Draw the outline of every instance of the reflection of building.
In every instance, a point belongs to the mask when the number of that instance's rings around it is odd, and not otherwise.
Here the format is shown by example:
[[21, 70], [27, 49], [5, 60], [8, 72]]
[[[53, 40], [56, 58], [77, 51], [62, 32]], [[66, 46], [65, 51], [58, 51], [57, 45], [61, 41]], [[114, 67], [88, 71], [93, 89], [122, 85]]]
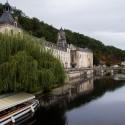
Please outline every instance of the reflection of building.
[[[58, 33], [58, 37], [57, 44], [51, 43], [53, 42], [45, 41], [45, 47], [47, 52], [51, 47], [53, 51], [52, 51], [54, 56], [60, 59], [63, 64], [65, 68], [69, 68], [74, 67], [78, 68], [89, 67], [93, 67], [93, 55], [92, 51], [87, 48], [84, 49], [82, 48], [77, 47], [71, 44], [72, 45], [67, 44], [66, 37], [65, 33], [62, 28], [61, 28]], [[3, 13], [1, 17], [0, 18], [0, 32], [4, 33], [5, 32], [9, 34], [10, 35], [14, 34], [12, 33], [18, 34], [22, 34], [23, 32], [22, 28], [18, 22], [18, 17], [13, 18], [11, 14], [11, 7], [8, 2], [4, 5], [3, 9]], [[38, 38], [34, 37], [30, 36], [33, 38], [37, 39]]]
[[75, 85], [72, 86], [75, 86], [69, 89], [68, 87], [67, 89], [63, 91], [63, 94], [58, 93], [60, 94], [58, 95], [59, 94], [55, 95], [54, 94], [54, 98], [50, 98], [48, 102], [48, 100], [46, 101], [40, 101], [41, 106], [48, 107], [48, 106], [52, 106], [57, 104], [62, 105], [66, 105], [72, 100], [76, 99], [76, 98], [80, 96], [78, 95], [83, 95], [87, 93], [87, 94], [91, 93], [94, 88], [93, 78], [89, 78], [91, 79], [88, 79], [81, 83], [82, 82], [81, 81], [79, 78], [78, 82], [80, 82], [80, 83], [79, 83]]
[[85, 81], [80, 84], [76, 85], [75, 88], [72, 88], [70, 96], [72, 100], [73, 99], [75, 98], [80, 94], [89, 93], [90, 92], [94, 89], [93, 78], [89, 79]]
[[94, 89], [93, 83], [93, 79], [91, 79], [83, 83], [78, 85], [77, 88], [77, 93], [80, 93], [89, 91]]

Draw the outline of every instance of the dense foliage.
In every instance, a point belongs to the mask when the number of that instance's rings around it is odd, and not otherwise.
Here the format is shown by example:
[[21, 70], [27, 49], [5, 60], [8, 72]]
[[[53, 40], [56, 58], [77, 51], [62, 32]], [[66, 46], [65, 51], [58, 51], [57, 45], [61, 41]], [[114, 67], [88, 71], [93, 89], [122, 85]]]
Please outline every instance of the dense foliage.
[[12, 35], [14, 36], [9, 36], [6, 34], [1, 34], [0, 32], [0, 93], [3, 92], [14, 91], [23, 90], [29, 92], [37, 91], [42, 89], [45, 90], [49, 90], [54, 87], [63, 85], [65, 81], [65, 74], [64, 69], [59, 59], [55, 58], [52, 54], [52, 50], [45, 51], [44, 42], [43, 38], [38, 40], [31, 39], [28, 35], [18, 36]]
[[109, 51], [110, 56], [112, 53], [114, 56], [115, 57], [118, 59], [122, 60], [123, 62], [125, 59], [125, 50], [122, 50], [113, 46], [107, 46], [107, 47]]
[[[65, 31], [67, 40], [67, 41], [70, 45], [71, 43], [77, 46], [84, 48], [86, 48], [86, 47], [92, 50], [94, 54], [94, 64], [98, 64], [100, 59], [100, 55], [108, 56], [109, 55], [113, 55], [114, 57], [115, 58], [120, 60], [123, 61], [125, 60], [125, 51], [124, 51], [113, 46], [106, 46], [101, 42], [100, 41], [89, 37], [79, 33], [73, 32], [67, 29], [63, 30]], [[33, 18], [31, 19], [27, 17], [22, 17], [24, 16], [19, 15], [19, 22], [22, 26], [28, 33], [37, 37], [45, 37], [46, 40], [56, 43], [57, 39], [57, 34], [58, 30], [51, 25], [49, 25], [43, 22], [44, 21], [40, 21], [36, 18]]]
[[[115, 47], [111, 46], [106, 46], [101, 42], [98, 40], [96, 40], [87, 36], [83, 36], [85, 35], [79, 33], [73, 32], [70, 30], [66, 29], [64, 30], [66, 34], [67, 41], [69, 44], [71, 43], [77, 46], [84, 48], [86, 48], [86, 47], [92, 50], [94, 54], [94, 64], [98, 64], [101, 56], [104, 55], [106, 58], [109, 55], [113, 55], [114, 57], [115, 58], [120, 60], [123, 61], [125, 60], [125, 49], [124, 51]], [[31, 18], [31, 19], [25, 16], [22, 16], [22, 11], [20, 10], [14, 10], [13, 13], [14, 17], [16, 15], [18, 15], [19, 19], [19, 22], [24, 29], [25, 30], [30, 34], [40, 38], [43, 37], [45, 37], [46, 40], [56, 43], [57, 39], [57, 34], [58, 30], [51, 25], [49, 25], [41, 21], [36, 18]], [[0, 7], [2, 7], [1, 5]]]
[[0, 2], [0, 17], [2, 15], [3, 11], [3, 6]]

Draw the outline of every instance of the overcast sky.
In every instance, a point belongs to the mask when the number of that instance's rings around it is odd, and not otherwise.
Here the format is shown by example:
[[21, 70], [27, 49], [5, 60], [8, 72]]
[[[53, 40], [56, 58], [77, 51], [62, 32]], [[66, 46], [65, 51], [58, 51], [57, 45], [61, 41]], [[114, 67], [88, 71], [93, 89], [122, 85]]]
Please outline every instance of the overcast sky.
[[[125, 0], [10, 0], [8, 1], [11, 6], [15, 6], [18, 9], [22, 10], [25, 14], [31, 18], [34, 17], [38, 18], [41, 21], [43, 21], [48, 24], [51, 25], [59, 30], [62, 26], [63, 29], [69, 29], [74, 32], [78, 32], [85, 35], [96, 39], [99, 40], [106, 45], [111, 45], [121, 49], [125, 50]], [[0, 3], [4, 4], [7, 0], [0, 0]]]

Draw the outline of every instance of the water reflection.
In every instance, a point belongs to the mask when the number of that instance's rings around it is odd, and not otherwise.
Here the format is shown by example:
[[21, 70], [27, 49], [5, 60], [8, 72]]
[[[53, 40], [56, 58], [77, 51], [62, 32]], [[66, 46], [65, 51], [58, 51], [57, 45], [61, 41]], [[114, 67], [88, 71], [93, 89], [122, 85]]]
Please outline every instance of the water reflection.
[[90, 93], [94, 88], [93, 81], [93, 77], [89, 78], [83, 79], [85, 78], [74, 79], [72, 80], [72, 84], [71, 82], [69, 86], [69, 84], [59, 88], [55, 89], [50, 93], [40, 96], [38, 96], [38, 98], [40, 101], [40, 105], [43, 107], [47, 107], [51, 106], [50, 107], [57, 104], [61, 106], [60, 107], [64, 105], [64, 106], [68, 104], [71, 100], [73, 100], [79, 96], [80, 95], [82, 95]]
[[25, 114], [21, 117], [18, 119], [17, 119], [15, 123], [9, 123], [6, 125], [25, 125], [23, 124], [28, 125], [26, 124], [30, 125], [34, 124], [36, 121], [35, 116], [34, 118], [34, 113], [28, 112], [30, 113]]
[[[124, 99], [125, 91], [125, 81], [114, 81], [113, 79], [107, 78], [104, 78], [94, 81], [94, 91], [85, 97], [82, 96], [77, 98], [77, 100], [75, 98], [75, 101], [73, 102], [75, 105], [72, 106], [72, 108], [70, 104], [69, 109], [71, 110], [67, 110], [66, 113], [68, 121], [68, 125], [90, 125], [124, 125], [125, 121], [124, 117], [125, 115], [124, 108], [125, 110], [125, 97]], [[79, 101], [79, 104], [77, 103], [75, 104], [76, 100], [77, 101]], [[85, 100], [86, 98], [86, 102]], [[82, 101], [83, 100], [85, 101]]]
[[[44, 124], [43, 125], [74, 125], [84, 125], [82, 124], [89, 125], [102, 124], [103, 120], [112, 119], [113, 121], [113, 115], [115, 112], [114, 110], [115, 106], [122, 106], [118, 109], [120, 109], [120, 111], [124, 110], [123, 104], [119, 103], [120, 102], [118, 101], [123, 102], [123, 100], [125, 105], [125, 98], [120, 98], [122, 99], [115, 101], [118, 102], [116, 105], [112, 104], [114, 102], [113, 99], [115, 99], [115, 95], [118, 98], [124, 94], [122, 88], [125, 88], [125, 81], [117, 80], [117, 81], [112, 78], [108, 77], [104, 77], [97, 79], [92, 78], [94, 77], [88, 77], [90, 78], [79, 79], [75, 79], [74, 82], [72, 81], [71, 85], [67, 87], [67, 85], [64, 89], [58, 89], [59, 91], [62, 90], [61, 93], [56, 92], [60, 95], [53, 95], [53, 93], [49, 93], [49, 94], [43, 96], [39, 95], [38, 98], [40, 100], [41, 108], [36, 112], [35, 117], [36, 121], [34, 125]], [[107, 103], [103, 103], [108, 101], [109, 100], [112, 105], [112, 111], [110, 111], [110, 115], [105, 118], [103, 118], [105, 113], [105, 111], [110, 110], [110, 108], [104, 108], [105, 106], [104, 104], [111, 106]], [[115, 125], [111, 121], [109, 125]], [[120, 120], [125, 122], [125, 120], [120, 118], [119, 120]], [[97, 119], [98, 116], [102, 120]], [[108, 125], [107, 120], [106, 124], [107, 123], [106, 125]], [[124, 114], [122, 111], [122, 115]], [[117, 93], [117, 94], [114, 93], [118, 92]], [[121, 122], [116, 122], [119, 123]]]

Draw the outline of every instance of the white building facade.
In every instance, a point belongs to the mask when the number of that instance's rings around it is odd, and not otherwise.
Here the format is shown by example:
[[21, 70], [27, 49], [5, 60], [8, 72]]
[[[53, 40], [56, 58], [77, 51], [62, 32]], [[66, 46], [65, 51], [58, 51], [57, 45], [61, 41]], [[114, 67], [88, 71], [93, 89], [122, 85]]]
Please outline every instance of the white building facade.
[[[65, 69], [66, 68], [80, 68], [89, 67], [93, 67], [93, 52], [87, 48], [81, 48], [77, 47], [72, 44], [67, 44], [66, 37], [64, 30], [61, 28], [58, 33], [57, 45], [51, 42], [45, 41], [45, 47], [46, 51], [50, 49], [52, 49], [53, 55], [57, 58], [59, 58], [62, 63]], [[17, 17], [13, 18], [11, 14], [11, 7], [7, 1], [3, 7], [3, 13], [1, 17], [0, 18], [0, 32], [5, 33], [7, 32], [10, 35], [14, 33], [15, 34], [23, 34], [23, 30], [21, 26], [18, 22], [18, 18]]]

